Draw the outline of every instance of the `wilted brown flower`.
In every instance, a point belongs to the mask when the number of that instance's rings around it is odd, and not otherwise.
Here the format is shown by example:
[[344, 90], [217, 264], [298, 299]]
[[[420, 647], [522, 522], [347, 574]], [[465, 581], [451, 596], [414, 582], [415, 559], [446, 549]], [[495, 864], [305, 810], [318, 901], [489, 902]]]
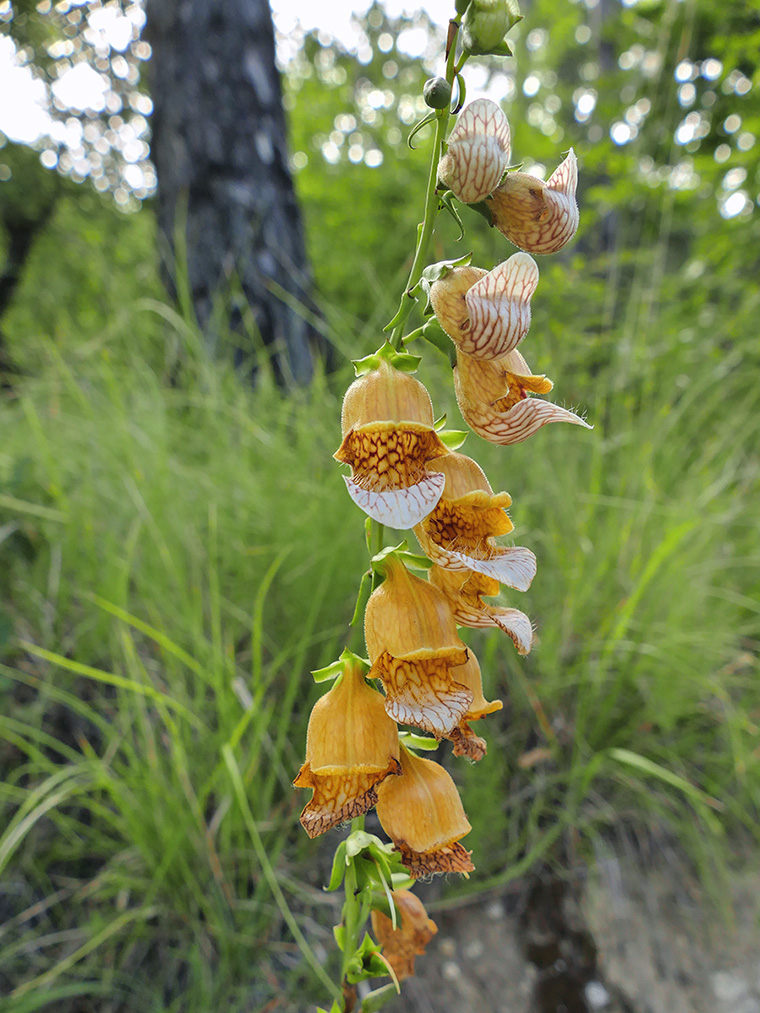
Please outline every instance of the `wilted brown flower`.
[[438, 930], [435, 922], [430, 919], [420, 899], [409, 890], [398, 890], [391, 893], [398, 915], [396, 929], [391, 918], [376, 909], [371, 914], [373, 932], [377, 940], [383, 946], [383, 955], [390, 965], [399, 981], [414, 975], [414, 957], [424, 954], [427, 945]]

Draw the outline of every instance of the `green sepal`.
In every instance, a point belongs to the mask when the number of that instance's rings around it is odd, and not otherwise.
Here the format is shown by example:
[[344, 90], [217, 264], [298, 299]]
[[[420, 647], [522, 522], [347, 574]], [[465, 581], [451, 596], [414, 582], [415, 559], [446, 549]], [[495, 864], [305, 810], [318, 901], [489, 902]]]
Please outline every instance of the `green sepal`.
[[434, 282], [442, 279], [455, 268], [457, 267], [470, 265], [472, 258], [472, 252], [470, 252], [457, 259], [440, 261], [426, 267], [423, 271], [419, 284], [424, 291], [428, 292], [430, 287]]
[[344, 952], [346, 930], [344, 925], [341, 923], [333, 927], [333, 934], [336, 944], [341, 952]]
[[407, 139], [407, 144], [411, 150], [415, 150], [412, 141], [418, 132], [435, 119], [437, 112], [432, 110], [428, 114], [413, 127]]
[[426, 736], [419, 735], [411, 732], [401, 732], [398, 739], [408, 748], [417, 750], [430, 751], [437, 749], [440, 744], [439, 740]]
[[460, 215], [454, 203], [454, 193], [450, 190], [446, 190], [439, 199], [439, 207], [448, 211], [457, 225], [460, 231], [455, 241], [459, 242], [465, 237], [465, 229]]
[[350, 834], [346, 841], [347, 849], [347, 857], [352, 859], [358, 855], [365, 849], [369, 849], [375, 844], [383, 845], [379, 838], [363, 830], [356, 830]]
[[398, 996], [401, 991], [398, 980], [392, 969], [387, 967], [385, 973], [390, 975], [392, 981], [370, 992], [363, 997], [361, 1008], [361, 1013], [377, 1013], [385, 1004]]
[[457, 115], [464, 105], [466, 98], [466, 83], [464, 77], [458, 72], [455, 79], [457, 83], [457, 102], [451, 110], [451, 115]]
[[408, 871], [404, 870], [403, 872], [393, 873], [392, 876], [391, 886], [393, 891], [403, 890], [404, 889], [411, 889], [417, 882], [414, 878], [409, 875]]
[[[390, 883], [394, 874], [405, 870], [399, 855], [395, 850], [392, 844], [381, 841], [378, 837], [363, 830], [357, 830], [350, 834], [348, 838], [341, 844], [346, 846], [342, 854], [342, 860], [346, 866], [353, 862], [357, 869], [357, 875], [363, 877], [362, 890], [373, 883], [381, 887], [384, 883]], [[363, 867], [359, 870], [359, 862], [363, 862]]]
[[342, 674], [347, 663], [350, 663], [359, 667], [364, 670], [365, 676], [371, 667], [368, 660], [357, 656], [345, 647], [338, 660], [323, 668], [310, 672], [314, 680], [318, 684], [336, 678]]
[[401, 562], [410, 569], [428, 570], [433, 564], [426, 556], [410, 552], [406, 539], [395, 546], [386, 547], [370, 559], [371, 566], [379, 573], [384, 576], [389, 562], [392, 558]]
[[438, 434], [442, 442], [451, 450], [455, 451], [462, 447], [469, 434], [469, 431], [449, 430], [441, 430]]
[[488, 222], [489, 226], [493, 226], [493, 218], [490, 210], [489, 203], [490, 198], [487, 198], [483, 201], [467, 205], [467, 207], [475, 211], [484, 218]]
[[364, 375], [372, 370], [377, 369], [382, 361], [389, 363], [392, 367], [403, 372], [410, 373], [416, 372], [421, 361], [421, 357], [412, 355], [409, 353], [397, 351], [391, 343], [387, 341], [376, 352], [357, 360], [352, 360], [357, 377]]
[[447, 419], [447, 414], [445, 413], [438, 418], [438, 419], [434, 421], [434, 431], [438, 432], [444, 429]]
[[329, 1011], [325, 1010], [320, 1007], [317, 1008], [317, 1013], [342, 1013], [342, 1012], [336, 1001], [334, 1002]]
[[447, 359], [452, 369], [456, 364], [456, 349], [449, 336], [445, 333], [436, 318], [427, 322], [423, 330], [423, 338], [438, 351], [442, 353]]
[[[361, 579], [356, 601], [355, 608], [349, 624], [351, 627], [355, 626], [364, 612], [368, 600], [372, 591], [372, 578], [373, 574], [371, 570], [367, 570], [363, 574]], [[442, 436], [443, 443], [445, 442]]]
[[455, 0], [455, 8], [457, 15], [461, 17], [465, 13], [471, 2], [471, 0]]
[[348, 964], [345, 977], [352, 985], [368, 978], [388, 975], [388, 964], [379, 958], [381, 946], [373, 940], [367, 932]]
[[330, 879], [327, 885], [324, 889], [328, 892], [333, 892], [339, 888], [343, 881], [347, 865], [346, 857], [347, 847], [345, 839], [338, 846], [334, 856]]

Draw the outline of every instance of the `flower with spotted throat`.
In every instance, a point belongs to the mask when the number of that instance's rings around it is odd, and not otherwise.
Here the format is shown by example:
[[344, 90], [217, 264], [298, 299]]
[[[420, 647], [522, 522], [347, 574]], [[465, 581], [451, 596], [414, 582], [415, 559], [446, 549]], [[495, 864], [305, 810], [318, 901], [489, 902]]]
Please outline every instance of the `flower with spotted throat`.
[[517, 609], [490, 604], [483, 601], [483, 597], [492, 597], [499, 594], [500, 586], [496, 579], [473, 571], [455, 571], [434, 565], [428, 573], [428, 580], [443, 592], [449, 600], [457, 625], [475, 628], [496, 627], [504, 631], [512, 640], [519, 654], [526, 655], [530, 652], [533, 641], [533, 628], [529, 617]]
[[447, 152], [440, 160], [437, 172], [439, 181], [452, 191], [459, 201], [467, 204], [481, 202], [497, 187], [509, 163], [510, 151], [510, 130], [506, 116], [499, 106], [489, 99], [477, 99], [464, 108], [449, 136]]
[[371, 664], [370, 677], [381, 679], [386, 696], [385, 709], [394, 721], [424, 730], [438, 737], [444, 736], [456, 726], [472, 705], [473, 692], [453, 678], [452, 669], [467, 662], [468, 650], [457, 634], [455, 620], [445, 595], [428, 582], [411, 574], [395, 552], [390, 550], [375, 566], [381, 567], [386, 579], [369, 597], [365, 613], [365, 639]]
[[464, 454], [452, 452], [437, 461], [435, 466], [445, 477], [444, 491], [434, 510], [413, 529], [427, 557], [441, 567], [457, 571], [475, 571], [521, 591], [528, 589], [536, 572], [536, 556], [528, 548], [503, 546], [494, 541], [496, 537], [509, 533], [514, 527], [506, 512], [512, 498], [505, 492], [494, 494], [485, 474], [478, 464]]
[[302, 812], [301, 822], [308, 835], [313, 838], [369, 810], [377, 802], [377, 788], [386, 777], [400, 774], [398, 734], [396, 724], [386, 713], [382, 694], [368, 685], [365, 679], [366, 665], [348, 652], [344, 652], [342, 670], [333, 686], [314, 706], [308, 724], [305, 762], [294, 782], [294, 786], [313, 789], [313, 796]]
[[530, 301], [537, 288], [539, 277], [538, 267], [531, 256], [521, 251], [489, 272], [467, 264], [456, 265], [444, 262], [423, 271], [423, 284], [428, 290], [430, 304], [442, 329], [449, 335], [459, 351], [476, 358], [496, 359], [516, 348], [528, 332], [531, 321]]
[[453, 780], [444, 768], [433, 761], [417, 756], [400, 744], [401, 777], [387, 779], [378, 789], [377, 815], [384, 830], [399, 852], [403, 863], [413, 878], [448, 872], [468, 873], [474, 869], [469, 853], [459, 842], [471, 829]]
[[549, 423], [562, 421], [589, 428], [593, 428], [576, 414], [551, 402], [529, 397], [529, 393], [546, 394], [553, 388], [552, 381], [543, 375], [531, 375], [529, 366], [519, 351], [515, 349], [497, 360], [483, 360], [458, 352], [454, 376], [455, 393], [462, 416], [473, 431], [489, 442], [500, 445], [508, 445], [524, 441], [541, 427]]
[[578, 177], [577, 160], [572, 147], [565, 159], [546, 182], [527, 173], [509, 172], [502, 184], [495, 189], [484, 205], [490, 217], [491, 223], [519, 248], [530, 253], [549, 254], [557, 252], [572, 239], [578, 228], [579, 214], [576, 196]]
[[373, 909], [371, 916], [372, 930], [378, 942], [383, 948], [383, 956], [390, 966], [399, 982], [413, 976], [415, 956], [424, 955], [427, 945], [438, 930], [436, 923], [429, 918], [422, 902], [415, 894], [408, 890], [395, 890], [390, 893], [397, 911], [397, 923], [395, 928], [390, 917], [378, 909]]
[[352, 477], [344, 476], [350, 496], [364, 512], [379, 523], [398, 529], [410, 528], [429, 512], [439, 500], [443, 485], [443, 477], [428, 470], [426, 464], [449, 451], [435, 432], [432, 402], [424, 385], [408, 373], [394, 366], [393, 360], [406, 363], [414, 357], [396, 354], [388, 345], [378, 353], [361, 362], [370, 368], [352, 383], [344, 397], [341, 420], [343, 440], [334, 458], [352, 467]]

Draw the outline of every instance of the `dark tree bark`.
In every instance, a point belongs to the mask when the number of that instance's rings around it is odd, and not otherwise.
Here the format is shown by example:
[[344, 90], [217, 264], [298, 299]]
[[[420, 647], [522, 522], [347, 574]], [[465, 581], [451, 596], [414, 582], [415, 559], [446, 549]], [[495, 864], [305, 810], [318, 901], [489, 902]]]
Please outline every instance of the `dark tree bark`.
[[[275, 64], [274, 32], [268, 0], [148, 0], [148, 38], [152, 45], [153, 157], [157, 169], [159, 226], [169, 248], [173, 251], [177, 224], [184, 224], [188, 279], [197, 317], [212, 348], [218, 336], [212, 312], [217, 297], [240, 285], [264, 344], [271, 352], [280, 378], [303, 383], [311, 377], [314, 331], [288, 302], [309, 305], [310, 279], [299, 210], [288, 165], [285, 122], [279, 77]], [[227, 300], [225, 325], [242, 336], [242, 308]]]

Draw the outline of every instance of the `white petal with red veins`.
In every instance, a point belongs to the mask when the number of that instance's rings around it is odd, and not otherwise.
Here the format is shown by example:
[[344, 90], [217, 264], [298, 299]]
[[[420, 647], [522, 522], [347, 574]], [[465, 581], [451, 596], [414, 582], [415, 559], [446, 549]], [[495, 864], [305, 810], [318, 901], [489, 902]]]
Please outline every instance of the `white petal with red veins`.
[[436, 506], [442, 494], [445, 483], [445, 476], [439, 472], [433, 472], [419, 484], [396, 490], [386, 490], [379, 492], [367, 490], [358, 485], [349, 477], [343, 475], [351, 499], [370, 517], [383, 525], [397, 529], [406, 529], [411, 528], [425, 518]]
[[531, 321], [530, 300], [535, 292], [539, 281], [539, 272], [535, 260], [528, 254], [521, 252], [515, 254], [473, 285], [464, 297], [469, 312], [470, 326], [467, 341], [458, 343], [462, 351], [476, 358], [495, 359], [503, 356], [515, 349], [527, 334]]
[[488, 410], [484, 409], [477, 420], [468, 418], [468, 413], [463, 412], [464, 417], [473, 430], [489, 441], [501, 445], [509, 445], [522, 442], [546, 424], [554, 422], [565, 422], [582, 426], [588, 429], [593, 428], [578, 415], [551, 402], [533, 398], [524, 398], [505, 412], [489, 411], [487, 421], [480, 421]]
[[510, 636], [519, 654], [526, 655], [530, 652], [533, 639], [533, 630], [529, 617], [517, 609], [495, 608], [490, 614], [492, 622]]
[[509, 162], [510, 150], [510, 130], [506, 116], [497, 104], [487, 99], [476, 99], [462, 111], [448, 139], [448, 151], [439, 164], [439, 176], [463, 203], [475, 203], [485, 198], [496, 188]]
[[465, 568], [496, 579], [501, 583], [520, 591], [527, 591], [536, 573], [536, 558], [532, 551], [523, 547], [511, 547], [486, 560], [478, 559], [458, 551], [447, 550], [448, 554]]

